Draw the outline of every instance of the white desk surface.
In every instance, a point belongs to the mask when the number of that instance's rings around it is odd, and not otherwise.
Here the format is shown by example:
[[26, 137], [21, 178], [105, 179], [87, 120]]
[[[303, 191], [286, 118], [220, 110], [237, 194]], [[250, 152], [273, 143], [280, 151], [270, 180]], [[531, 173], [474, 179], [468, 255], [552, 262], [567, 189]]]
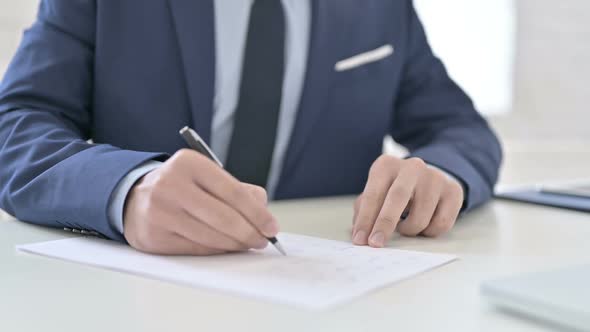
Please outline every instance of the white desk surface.
[[[0, 331], [194, 331], [376, 331], [390, 330], [401, 331], [552, 331], [551, 326], [505, 314], [488, 305], [479, 293], [479, 285], [484, 280], [524, 272], [590, 263], [590, 215], [577, 212], [499, 201], [495, 201], [463, 217], [450, 234], [437, 239], [395, 237], [391, 244], [394, 248], [457, 254], [460, 260], [325, 312], [310, 312], [286, 306], [237, 297], [202, 289], [195, 289], [61, 261], [16, 252], [14, 245], [63, 238], [71, 235], [58, 231], [33, 226], [0, 216]], [[283, 202], [271, 205], [285, 231], [341, 240], [349, 240], [352, 211], [352, 198], [327, 199]], [[579, 163], [577, 170], [556, 177], [562, 179], [583, 174], [588, 168], [590, 158], [584, 158], [585, 166]], [[554, 170], [550, 164], [541, 164], [547, 170]], [[509, 177], [517, 177], [517, 172], [513, 170]]]

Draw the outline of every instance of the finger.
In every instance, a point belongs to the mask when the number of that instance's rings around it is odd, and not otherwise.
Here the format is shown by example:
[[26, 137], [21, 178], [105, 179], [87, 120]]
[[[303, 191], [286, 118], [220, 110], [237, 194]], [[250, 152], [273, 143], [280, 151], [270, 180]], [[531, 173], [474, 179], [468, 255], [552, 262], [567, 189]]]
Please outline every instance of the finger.
[[373, 227], [374, 223], [386, 197], [388, 191], [397, 173], [397, 163], [389, 157], [380, 157], [371, 167], [365, 189], [362, 194], [363, 198], [360, 204], [357, 220], [354, 227], [353, 238], [353, 243], [360, 245], [366, 245], [368, 242], [368, 237]]
[[149, 235], [149, 241], [143, 240], [130, 242], [135, 249], [147, 253], [161, 255], [195, 255], [200, 256], [218, 254], [223, 253], [223, 250], [209, 248], [191, 241], [175, 233], [162, 230], [152, 230]]
[[193, 242], [212, 249], [216, 249], [224, 251], [240, 251], [249, 250], [248, 246], [216, 230], [207, 224], [195, 218], [184, 210], [182, 214], [174, 219], [174, 223], [173, 230], [178, 234]]
[[443, 178], [439, 178], [437, 174], [429, 173], [431, 174], [423, 178], [423, 180], [418, 182], [412, 202], [412, 207], [406, 219], [398, 224], [397, 231], [404, 236], [415, 236], [427, 228], [432, 219], [434, 213], [440, 198], [444, 179]]
[[353, 209], [353, 218], [352, 220], [353, 230], [355, 225], [358, 214], [358, 213], [362, 199], [362, 195], [360, 195], [355, 199]]
[[172, 233], [166, 241], [162, 241], [159, 248], [153, 254], [172, 255], [189, 255], [200, 256], [215, 255], [225, 253], [226, 251], [218, 249], [210, 248], [197, 243], [193, 242], [182, 236], [178, 234]]
[[433, 237], [439, 236], [449, 231], [454, 225], [460, 212], [460, 210], [463, 204], [463, 197], [462, 188], [457, 183], [456, 187], [453, 183], [453, 185], [444, 190], [440, 200], [429, 225], [422, 233], [424, 236]]
[[358, 215], [358, 211], [360, 206], [360, 203], [362, 199], [362, 195], [359, 195], [355, 200], [353, 206], [353, 211], [352, 226], [350, 230], [351, 234], [351, 237], [353, 237], [356, 220]]
[[[214, 197], [196, 186], [192, 186], [187, 188], [186, 192], [181, 197], [181, 204], [184, 210], [192, 217], [206, 224], [215, 230], [243, 244], [249, 248], [255, 248], [260, 249], [266, 247], [268, 240], [250, 223], [239, 213], [230, 206]], [[196, 200], [200, 204], [193, 204]]]
[[389, 189], [385, 200], [373, 227], [369, 241], [369, 245], [373, 247], [383, 247], [391, 237], [400, 219], [403, 212], [408, 204], [414, 193], [415, 188], [418, 181], [418, 176], [421, 170], [413, 167], [405, 167], [400, 172], [398, 176]]
[[242, 183], [250, 192], [254, 197], [256, 200], [266, 205], [268, 202], [268, 197], [267, 193], [265, 189], [259, 186], [251, 184], [246, 183]]
[[[278, 232], [278, 224], [276, 220], [268, 210], [265, 204], [261, 203], [253, 196], [248, 188], [242, 185], [242, 183], [205, 157], [193, 151], [188, 151], [195, 154], [189, 154], [188, 162], [184, 165], [185, 169], [192, 176], [194, 183], [215, 197], [219, 200], [224, 202], [240, 213], [250, 223], [263, 234], [266, 236], [275, 236]], [[199, 169], [195, 169], [195, 164], [200, 165]]]

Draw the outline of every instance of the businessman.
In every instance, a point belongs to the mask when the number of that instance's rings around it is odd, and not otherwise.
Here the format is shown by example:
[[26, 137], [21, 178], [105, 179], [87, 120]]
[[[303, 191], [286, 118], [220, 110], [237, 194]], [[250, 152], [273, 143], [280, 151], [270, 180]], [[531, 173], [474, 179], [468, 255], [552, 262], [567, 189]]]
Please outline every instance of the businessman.
[[[277, 221], [266, 207], [267, 200], [351, 194], [359, 194], [354, 210], [352, 242], [359, 245], [386, 246], [394, 231], [407, 236], [437, 236], [451, 230], [460, 211], [468, 211], [490, 199], [502, 157], [499, 143], [468, 97], [448, 76], [442, 63], [432, 53], [411, 0], [163, 0], [159, 1], [43, 0], [35, 23], [27, 30], [0, 87], [0, 207], [23, 221], [99, 235], [128, 243], [139, 250], [152, 253], [205, 255], [260, 248], [279, 230]], [[187, 150], [177, 130], [187, 125], [194, 127], [226, 165], [225, 171], [197, 152]], [[387, 134], [409, 149], [410, 157], [403, 159], [382, 155], [382, 140]]]

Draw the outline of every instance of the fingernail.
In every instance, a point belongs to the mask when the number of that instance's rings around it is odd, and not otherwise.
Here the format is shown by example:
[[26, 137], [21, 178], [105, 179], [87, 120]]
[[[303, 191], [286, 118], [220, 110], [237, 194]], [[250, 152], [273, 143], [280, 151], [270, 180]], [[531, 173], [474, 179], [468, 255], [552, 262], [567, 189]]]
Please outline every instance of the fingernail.
[[364, 231], [360, 230], [356, 232], [354, 238], [353, 237], [353, 242], [356, 244], [364, 244], [366, 240], [366, 234]]
[[381, 232], [377, 232], [371, 236], [371, 242], [373, 245], [374, 246], [379, 247], [383, 247], [384, 245], [384, 234]]

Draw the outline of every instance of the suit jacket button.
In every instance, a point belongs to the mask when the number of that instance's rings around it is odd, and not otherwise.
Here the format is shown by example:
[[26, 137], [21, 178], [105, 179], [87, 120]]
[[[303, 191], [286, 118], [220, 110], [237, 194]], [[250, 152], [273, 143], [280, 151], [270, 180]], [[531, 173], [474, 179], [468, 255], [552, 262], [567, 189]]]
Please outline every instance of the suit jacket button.
[[70, 228], [64, 227], [63, 230], [66, 231], [70, 232], [73, 230]]
[[78, 234], [82, 232], [78, 229], [72, 229], [73, 234], [74, 233], [77, 233]]

